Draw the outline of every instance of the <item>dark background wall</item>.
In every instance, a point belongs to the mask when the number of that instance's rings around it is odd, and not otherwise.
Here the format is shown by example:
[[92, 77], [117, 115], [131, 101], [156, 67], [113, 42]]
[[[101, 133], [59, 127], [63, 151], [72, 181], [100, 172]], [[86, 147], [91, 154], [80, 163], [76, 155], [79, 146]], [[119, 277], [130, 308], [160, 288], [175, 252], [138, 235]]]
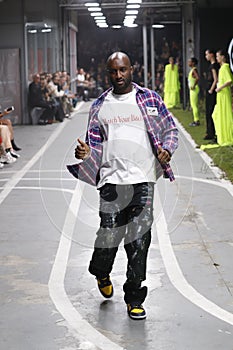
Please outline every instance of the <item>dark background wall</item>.
[[[142, 27], [132, 28], [121, 28], [120, 30], [108, 28], [108, 29], [99, 28], [95, 25], [93, 20], [86, 16], [80, 16], [78, 22], [79, 31], [78, 32], [78, 58], [78, 66], [89, 70], [93, 57], [96, 63], [101, 61], [105, 62], [107, 57], [114, 51], [119, 50], [127, 52], [133, 61], [143, 62]], [[174, 40], [181, 47], [182, 38], [181, 35], [181, 24], [171, 24], [162, 29], [154, 29], [155, 47], [155, 56], [161, 55], [164, 42], [168, 41], [170, 46]], [[148, 31], [148, 47], [150, 44], [149, 30]], [[149, 54], [149, 47], [148, 52]]]
[[205, 49], [210, 48], [216, 49], [216, 50], [221, 48], [227, 50], [230, 42], [233, 37], [233, 2], [232, 4], [232, 8], [217, 8], [199, 9], [198, 13], [200, 26], [200, 55], [201, 69], [205, 69], [206, 65], [204, 54]]

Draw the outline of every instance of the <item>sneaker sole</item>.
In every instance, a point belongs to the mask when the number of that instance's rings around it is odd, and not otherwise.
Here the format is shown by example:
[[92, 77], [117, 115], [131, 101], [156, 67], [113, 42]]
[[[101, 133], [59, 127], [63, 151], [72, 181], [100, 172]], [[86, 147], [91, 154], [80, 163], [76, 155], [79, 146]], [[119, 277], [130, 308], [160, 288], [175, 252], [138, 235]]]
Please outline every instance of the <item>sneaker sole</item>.
[[146, 315], [140, 316], [136, 316], [132, 315], [129, 313], [129, 317], [134, 320], [142, 320], [146, 318], [148, 316]]

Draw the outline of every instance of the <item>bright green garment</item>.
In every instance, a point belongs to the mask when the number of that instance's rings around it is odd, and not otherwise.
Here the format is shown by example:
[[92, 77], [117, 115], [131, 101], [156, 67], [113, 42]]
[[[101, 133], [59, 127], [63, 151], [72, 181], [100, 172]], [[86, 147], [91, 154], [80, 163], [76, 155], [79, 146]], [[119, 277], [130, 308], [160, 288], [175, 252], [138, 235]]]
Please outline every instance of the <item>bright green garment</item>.
[[200, 148], [201, 150], [210, 149], [216, 148], [220, 147], [219, 144], [209, 144], [205, 145], [201, 145]]
[[165, 67], [164, 79], [164, 102], [167, 108], [171, 108], [177, 106], [180, 102], [180, 92], [179, 94], [180, 86], [178, 69], [178, 65], [173, 65], [173, 69], [171, 64], [167, 64]]
[[[217, 141], [220, 146], [225, 146], [233, 144], [233, 119], [232, 104], [231, 87], [227, 86], [217, 93], [217, 101], [212, 116], [214, 123], [217, 137]], [[233, 77], [228, 63], [223, 63], [219, 71], [218, 84], [219, 87], [226, 83], [226, 82], [233, 81]]]
[[188, 77], [188, 81], [190, 97], [190, 104], [192, 109], [194, 121], [195, 122], [199, 121], [199, 111], [198, 102], [199, 90], [199, 86], [197, 85], [196, 84], [195, 89], [190, 89], [194, 86], [195, 82], [195, 79], [192, 74], [193, 74], [193, 70], [197, 68], [193, 67], [190, 71]]

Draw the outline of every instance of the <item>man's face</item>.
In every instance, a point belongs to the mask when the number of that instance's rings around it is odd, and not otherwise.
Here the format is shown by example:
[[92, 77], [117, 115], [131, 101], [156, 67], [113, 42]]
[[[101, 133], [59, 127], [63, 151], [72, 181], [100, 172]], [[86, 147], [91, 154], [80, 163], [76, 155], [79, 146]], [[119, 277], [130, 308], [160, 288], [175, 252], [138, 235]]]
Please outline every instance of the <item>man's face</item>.
[[209, 51], [206, 51], [205, 54], [206, 60], [209, 61], [211, 60], [211, 55]]
[[58, 76], [54, 76], [53, 81], [55, 85], [58, 85], [59, 83], [59, 77]]
[[114, 58], [108, 63], [107, 69], [109, 74], [109, 75], [111, 83], [114, 89], [114, 93], [119, 94], [124, 94], [130, 92], [132, 89], [131, 85], [132, 79], [132, 75], [133, 69], [131, 65], [130, 67], [130, 63], [127, 57], [122, 56], [118, 56]]

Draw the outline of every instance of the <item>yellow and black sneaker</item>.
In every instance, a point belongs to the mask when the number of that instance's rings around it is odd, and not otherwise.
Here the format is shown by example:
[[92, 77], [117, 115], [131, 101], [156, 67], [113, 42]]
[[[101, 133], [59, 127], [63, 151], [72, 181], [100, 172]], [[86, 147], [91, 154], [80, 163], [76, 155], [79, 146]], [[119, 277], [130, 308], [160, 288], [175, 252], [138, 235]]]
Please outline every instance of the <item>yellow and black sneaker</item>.
[[129, 303], [131, 304], [127, 304], [127, 309], [129, 317], [134, 320], [141, 320], [146, 318], [146, 312], [142, 305], [139, 304], [141, 303]]
[[111, 298], [113, 295], [113, 286], [109, 276], [105, 278], [97, 278], [98, 286], [99, 289], [102, 295], [106, 298]]

